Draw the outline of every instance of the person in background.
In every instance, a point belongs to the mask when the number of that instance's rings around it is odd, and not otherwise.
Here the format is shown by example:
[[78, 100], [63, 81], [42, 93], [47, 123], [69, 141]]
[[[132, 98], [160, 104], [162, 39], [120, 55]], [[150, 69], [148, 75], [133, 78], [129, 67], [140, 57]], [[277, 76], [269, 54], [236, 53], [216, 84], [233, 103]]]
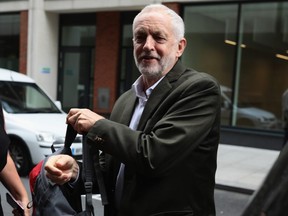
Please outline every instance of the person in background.
[[[21, 203], [24, 208], [24, 214], [25, 216], [29, 216], [30, 215], [30, 211], [27, 207], [29, 200], [28, 194], [18, 174], [14, 163], [8, 151], [8, 149], [10, 142], [9, 138], [5, 131], [4, 122], [4, 118], [3, 114], [2, 105], [0, 101], [0, 180], [1, 182], [7, 189], [15, 199]], [[0, 216], [3, 216], [3, 210], [0, 201]], [[19, 213], [15, 208], [13, 211], [14, 215], [19, 215]], [[1, 201], [1, 196], [0, 199]]]
[[283, 147], [285, 146], [288, 140], [288, 89], [286, 89], [283, 94], [282, 97], [282, 117], [284, 133], [283, 143]]
[[[78, 133], [86, 134], [87, 142], [102, 151], [100, 160], [104, 175], [109, 202], [104, 208], [105, 216], [146, 216], [150, 215], [165, 216], [171, 215], [202, 216], [215, 215], [214, 192], [216, 166], [220, 124], [220, 90], [218, 82], [210, 75], [187, 68], [181, 63], [180, 58], [186, 47], [186, 40], [184, 36], [184, 24], [182, 18], [172, 10], [163, 5], [153, 4], [145, 7], [135, 18], [133, 24], [133, 34], [134, 56], [136, 64], [141, 74], [130, 89], [119, 98], [115, 104], [109, 120], [88, 109], [71, 109], [67, 116], [67, 121]], [[57, 184], [64, 184], [68, 182], [79, 185], [81, 181], [77, 178], [80, 168], [76, 161], [71, 157], [66, 155], [51, 156], [45, 167], [47, 177]]]

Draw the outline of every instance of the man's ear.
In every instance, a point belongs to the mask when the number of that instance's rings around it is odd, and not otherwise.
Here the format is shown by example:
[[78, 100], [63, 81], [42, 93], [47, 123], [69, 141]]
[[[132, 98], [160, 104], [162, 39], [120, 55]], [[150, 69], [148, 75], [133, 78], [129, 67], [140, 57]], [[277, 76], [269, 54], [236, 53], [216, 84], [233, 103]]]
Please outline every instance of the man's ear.
[[180, 57], [183, 53], [187, 44], [187, 42], [185, 38], [182, 38], [178, 43], [178, 48], [177, 57]]

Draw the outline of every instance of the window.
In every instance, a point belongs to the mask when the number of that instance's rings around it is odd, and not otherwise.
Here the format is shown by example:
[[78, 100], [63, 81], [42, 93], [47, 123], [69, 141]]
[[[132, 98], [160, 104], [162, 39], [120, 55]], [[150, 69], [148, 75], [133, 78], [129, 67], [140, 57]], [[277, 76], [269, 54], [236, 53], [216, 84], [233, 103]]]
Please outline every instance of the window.
[[6, 81], [0, 81], [0, 96], [3, 107], [7, 113], [13, 113], [60, 113], [59, 109], [55, 105], [45, 94], [35, 83], [14, 82]]
[[184, 17], [188, 46], [182, 58], [183, 63], [197, 70], [206, 72], [211, 74], [218, 80], [221, 85], [222, 95], [222, 115], [221, 124], [228, 126], [260, 129], [281, 130], [281, 98], [282, 94], [288, 87], [288, 55], [287, 51], [288, 47], [288, 3], [275, 3], [233, 4], [222, 5], [188, 6], [184, 8]]
[[87, 13], [83, 14], [64, 14], [60, 16], [60, 32], [61, 36], [60, 45], [59, 68], [59, 81], [58, 98], [62, 103], [64, 111], [68, 112], [71, 107], [84, 107], [92, 109], [93, 107], [94, 62], [95, 55], [96, 19], [96, 13]]
[[0, 14], [0, 67], [13, 70], [18, 72], [19, 58], [19, 40], [20, 22], [20, 18], [19, 14]]
[[121, 68], [119, 80], [120, 81], [119, 88], [119, 95], [120, 95], [126, 91], [131, 88], [131, 86], [134, 82], [140, 75], [140, 73], [136, 67], [133, 55], [133, 47], [132, 36], [133, 38], [132, 29], [132, 25], [134, 17], [137, 15], [137, 12], [126, 12], [121, 14], [122, 26], [122, 30], [121, 55], [120, 57], [121, 61]]

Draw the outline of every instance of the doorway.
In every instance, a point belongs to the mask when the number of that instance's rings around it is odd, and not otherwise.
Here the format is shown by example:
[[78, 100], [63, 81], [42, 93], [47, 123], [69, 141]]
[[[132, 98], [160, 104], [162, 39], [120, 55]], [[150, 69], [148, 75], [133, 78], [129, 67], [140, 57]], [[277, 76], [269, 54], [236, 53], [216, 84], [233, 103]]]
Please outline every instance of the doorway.
[[94, 61], [91, 60], [94, 55], [94, 49], [88, 48], [76, 47], [78, 48], [63, 48], [60, 52], [59, 84], [58, 93], [59, 100], [62, 102], [62, 107], [65, 112], [68, 112], [70, 108], [75, 107], [92, 109], [93, 97], [93, 87]]

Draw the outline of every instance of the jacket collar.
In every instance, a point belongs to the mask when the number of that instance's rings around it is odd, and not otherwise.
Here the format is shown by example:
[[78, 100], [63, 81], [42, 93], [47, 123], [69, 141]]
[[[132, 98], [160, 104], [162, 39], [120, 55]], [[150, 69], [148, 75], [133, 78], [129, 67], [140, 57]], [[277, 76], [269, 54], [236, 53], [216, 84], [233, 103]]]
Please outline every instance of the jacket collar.
[[[138, 130], [143, 130], [148, 120], [153, 114], [157, 108], [161, 103], [169, 94], [173, 86], [173, 83], [179, 79], [179, 78], [184, 72], [186, 68], [178, 61], [174, 66], [158, 84], [152, 92], [146, 104], [140, 120], [138, 126]], [[137, 100], [137, 97], [135, 93], [136, 92], [131, 89], [129, 91], [125, 93], [126, 97], [125, 101], [127, 102], [123, 108], [123, 111], [119, 120], [122, 124], [129, 125]]]

